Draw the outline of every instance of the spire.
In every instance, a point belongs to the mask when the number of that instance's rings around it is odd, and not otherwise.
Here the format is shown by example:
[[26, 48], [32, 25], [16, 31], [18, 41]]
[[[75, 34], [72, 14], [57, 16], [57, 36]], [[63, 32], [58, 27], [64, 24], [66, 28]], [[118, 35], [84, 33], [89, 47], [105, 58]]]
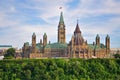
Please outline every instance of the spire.
[[[110, 38], [108, 34], [107, 35], [105, 41], [107, 51], [108, 50], [110, 50]], [[106, 52], [109, 53], [109, 51]]]
[[44, 47], [47, 43], [47, 37], [46, 33], [44, 33], [43, 38], [43, 45]]
[[35, 37], [36, 35], [34, 31], [32, 36]]
[[96, 45], [99, 46], [100, 46], [100, 39], [99, 34], [97, 34], [96, 39]]
[[74, 32], [75, 33], [81, 33], [80, 28], [79, 30], [78, 19], [77, 22], [76, 28]]
[[60, 24], [64, 24], [63, 16], [63, 12], [61, 12], [60, 17], [60, 21], [59, 22]]
[[109, 39], [110, 38], [108, 34], [107, 34], [106, 38]]
[[40, 45], [42, 45], [42, 39], [40, 39]]
[[96, 37], [96, 38], [100, 38], [98, 33]]
[[47, 37], [47, 35], [48, 34], [44, 33], [44, 37]]

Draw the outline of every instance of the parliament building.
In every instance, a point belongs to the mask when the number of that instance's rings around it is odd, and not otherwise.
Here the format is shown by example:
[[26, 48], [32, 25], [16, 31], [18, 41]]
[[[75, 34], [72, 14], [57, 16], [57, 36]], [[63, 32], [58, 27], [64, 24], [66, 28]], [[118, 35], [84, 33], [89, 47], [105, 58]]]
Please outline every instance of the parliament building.
[[70, 43], [66, 43], [66, 28], [63, 17], [63, 13], [61, 11], [60, 16], [60, 20], [58, 26], [58, 41], [55, 43], [50, 43], [50, 42], [48, 43], [47, 37], [48, 37], [46, 33], [44, 33], [43, 37], [44, 38], [39, 40], [41, 41], [37, 43], [36, 40], [36, 35], [34, 32], [32, 36], [32, 41], [30, 45], [29, 42], [24, 43], [23, 47], [22, 48], [22, 57], [25, 58], [106, 58], [107, 55], [110, 54], [110, 38], [108, 34], [105, 39], [105, 44], [101, 43], [100, 42], [100, 37], [97, 33], [95, 40], [96, 41], [91, 44], [89, 44], [86, 42], [88, 41], [83, 38], [82, 33], [79, 26], [78, 22], [77, 21], [76, 27], [74, 31], [70, 41], [68, 42]]

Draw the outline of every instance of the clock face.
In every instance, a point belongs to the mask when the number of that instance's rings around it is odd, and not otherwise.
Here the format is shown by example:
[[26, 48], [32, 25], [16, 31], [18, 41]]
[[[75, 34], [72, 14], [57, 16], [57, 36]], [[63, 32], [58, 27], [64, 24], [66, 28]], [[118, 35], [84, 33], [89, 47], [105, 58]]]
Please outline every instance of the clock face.
[[63, 25], [59, 26], [62, 28], [63, 28]]
[[60, 25], [60, 28], [64, 29], [64, 25]]

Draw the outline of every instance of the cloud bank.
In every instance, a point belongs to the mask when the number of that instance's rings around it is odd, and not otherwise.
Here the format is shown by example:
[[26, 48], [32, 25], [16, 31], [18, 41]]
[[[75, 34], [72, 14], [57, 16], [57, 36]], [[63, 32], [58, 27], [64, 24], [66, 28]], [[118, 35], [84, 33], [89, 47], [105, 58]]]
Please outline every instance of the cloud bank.
[[79, 22], [79, 26], [82, 32], [83, 36], [88, 42], [89, 43], [93, 43], [91, 42], [95, 41], [95, 36], [98, 34], [100, 34], [101, 39], [101, 43], [105, 43], [105, 38], [107, 34], [109, 34], [111, 38], [111, 47], [118, 48], [120, 47], [120, 21], [120, 11], [119, 9], [120, 5], [120, 1], [118, 0], [23, 0], [25, 1], [17, 0], [1, 0], [0, 3], [0, 17], [1, 15], [0, 22], [0, 33], [1, 35], [0, 44], [11, 44], [15, 47], [19, 47], [20, 48], [22, 47], [24, 42], [29, 41], [27, 42], [31, 42], [31, 37], [33, 32], [35, 32], [37, 36], [37, 42], [39, 42], [42, 38], [44, 33], [46, 32], [48, 36], [48, 41], [55, 42], [57, 42], [57, 28], [59, 20], [60, 14], [59, 6], [60, 7], [62, 7], [62, 10], [64, 14], [64, 19], [66, 26], [66, 32], [67, 42], [69, 42], [76, 26], [77, 20], [78, 18]]

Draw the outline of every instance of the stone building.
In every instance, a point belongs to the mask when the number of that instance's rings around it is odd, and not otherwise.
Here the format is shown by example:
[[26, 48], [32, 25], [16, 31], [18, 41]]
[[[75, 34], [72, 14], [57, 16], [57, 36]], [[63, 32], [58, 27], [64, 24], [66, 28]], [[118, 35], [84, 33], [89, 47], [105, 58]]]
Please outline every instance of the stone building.
[[61, 12], [60, 16], [60, 20], [58, 26], [58, 42], [54, 43], [49, 43], [51, 42], [47, 43], [48, 42], [47, 38], [47, 34], [45, 32], [43, 36], [43, 43], [41, 38], [40, 40], [40, 43], [36, 43], [36, 37], [35, 33], [33, 33], [32, 38], [32, 45], [29, 44], [29, 42], [24, 43], [22, 50], [23, 48], [23, 52], [22, 56], [26, 58], [32, 58], [47, 57], [67, 57], [67, 46], [66, 39], [65, 26], [63, 18], [63, 13]]
[[92, 43], [94, 44], [88, 44], [86, 39], [85, 41], [82, 35], [82, 33], [79, 27], [78, 23], [77, 22], [76, 28], [70, 42], [69, 41], [68, 48], [68, 53], [69, 57], [74, 58], [102, 58], [106, 57], [106, 54], [107, 56], [110, 52], [110, 38], [107, 34], [105, 41], [105, 45], [101, 43], [100, 42], [100, 38], [98, 34], [97, 35], [95, 40], [97, 41]]
[[30, 45], [29, 42], [24, 43], [23, 47], [22, 48], [23, 54], [22, 52], [22, 57], [25, 58], [42, 58], [46, 57], [50, 58], [54, 57], [58, 57], [75, 58], [102, 58], [106, 57], [106, 55], [110, 53], [110, 37], [107, 35], [105, 39], [105, 45], [101, 43], [100, 42], [100, 36], [97, 34], [95, 41], [93, 44], [89, 44], [86, 42], [88, 41], [83, 38], [81, 30], [80, 30], [78, 22], [77, 23], [74, 33], [69, 43], [67, 45], [66, 40], [66, 31], [65, 27], [66, 28], [63, 17], [63, 13], [61, 11], [60, 16], [60, 18], [58, 26], [58, 41], [55, 43], [51, 43], [49, 42], [48, 44], [47, 35], [45, 32], [43, 36], [43, 41], [41, 38], [39, 43], [36, 43], [36, 35], [37, 34], [33, 33], [32, 38], [32, 42]]

